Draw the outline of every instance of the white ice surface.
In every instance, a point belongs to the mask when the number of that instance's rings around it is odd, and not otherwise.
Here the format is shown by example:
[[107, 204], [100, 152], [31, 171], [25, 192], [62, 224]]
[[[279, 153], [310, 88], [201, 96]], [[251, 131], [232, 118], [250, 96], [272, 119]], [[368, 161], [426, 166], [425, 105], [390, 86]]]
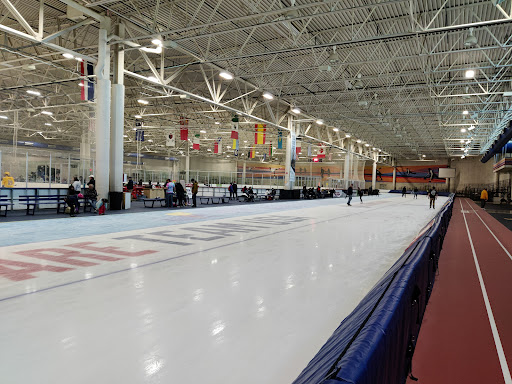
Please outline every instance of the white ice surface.
[[[430, 211], [425, 197], [417, 199], [396, 197], [366, 199], [363, 205], [354, 199], [352, 208], [341, 199], [332, 199], [272, 204], [273, 213], [255, 214], [258, 206], [226, 206], [207, 210], [161, 211], [161, 215], [203, 215], [203, 221], [156, 228], [4, 247], [0, 248], [0, 259], [75, 268], [66, 272], [33, 272], [33, 278], [16, 282], [0, 276], [0, 383], [5, 384], [55, 384], [224, 383], [264, 384], [292, 382], [342, 321], [401, 254], [421, 229], [439, 209]], [[46, 255], [58, 255], [55, 250], [73, 250], [87, 254], [116, 257], [121, 260], [107, 261], [84, 257], [74, 259], [98, 264], [86, 267], [74, 266], [27, 256], [42, 248]], [[133, 252], [152, 250], [152, 254], [128, 257], [112, 254], [112, 249]], [[85, 242], [96, 248], [115, 247], [105, 252], [80, 249], [72, 244]], [[192, 245], [175, 246], [161, 241], [188, 242]], [[214, 217], [222, 213], [239, 216], [218, 220]], [[126, 220], [137, 220], [137, 214], [126, 214]], [[204, 232], [213, 229], [219, 224], [220, 234]], [[439, 208], [446, 199], [441, 197], [437, 203]], [[132, 239], [136, 235], [143, 236], [146, 240]], [[81, 221], [87, 229], [87, 218]], [[237, 229], [249, 232], [231, 232]], [[16, 252], [31, 251], [23, 255]]]

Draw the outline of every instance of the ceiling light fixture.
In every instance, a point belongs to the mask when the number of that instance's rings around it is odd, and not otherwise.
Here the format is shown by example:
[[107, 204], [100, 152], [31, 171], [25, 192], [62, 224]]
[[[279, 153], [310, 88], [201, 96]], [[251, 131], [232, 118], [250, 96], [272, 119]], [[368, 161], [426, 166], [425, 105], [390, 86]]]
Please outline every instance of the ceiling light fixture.
[[79, 62], [83, 62], [83, 59], [79, 57], [75, 57], [75, 60]]
[[464, 139], [462, 139], [461, 138], [460, 143], [464, 143]]
[[140, 99], [136, 101], [140, 104], [147, 105], [149, 104], [149, 101], [141, 99]]
[[352, 136], [350, 134], [346, 134], [345, 136], [346, 138], [350, 138]]
[[52, 126], [52, 124], [50, 123], [46, 123], [43, 125], [48, 126]]
[[0, 119], [8, 119], [8, 117], [4, 115], [0, 115]]
[[302, 111], [298, 108], [296, 107], [292, 107], [294, 108], [291, 108], [291, 112], [295, 114], [300, 114], [301, 112]]
[[340, 130], [337, 128], [333, 128], [334, 133], [335, 132], [338, 132]]
[[156, 77], [152, 76], [150, 76], [146, 78], [148, 79], [146, 80], [156, 83], [160, 82], [159, 81]]
[[156, 38], [152, 40], [151, 41], [152, 45], [153, 44], [161, 47], [163, 44], [162, 40], [157, 38]]
[[476, 45], [477, 45], [478, 41], [474, 34], [473, 35], [474, 28], [469, 28], [469, 34], [465, 40], [464, 42], [464, 46], [468, 47], [472, 47]]
[[215, 123], [216, 125], [220, 125], [220, 122], [216, 121]]
[[323, 123], [325, 122], [321, 119], [317, 119], [319, 120], [316, 120], [316, 124], [321, 125], [325, 124]]
[[69, 53], [65, 53], [63, 54], [62, 55], [62, 56], [68, 59], [73, 59], [74, 57], [75, 56]]
[[471, 69], [467, 70], [466, 69], [465, 76], [465, 77], [469, 79], [470, 78], [474, 78], [475, 75], [475, 71]]
[[41, 115], [42, 114], [50, 116], [54, 114], [50, 111], [41, 111]]
[[361, 79], [362, 75], [360, 74], [358, 74], [357, 77], [357, 79], [354, 85], [354, 88], [359, 89], [363, 88], [364, 86], [364, 85]]
[[427, 155], [422, 155], [423, 158], [427, 157], [425, 156]]
[[231, 80], [235, 77], [232, 74], [226, 71], [221, 71], [219, 74], [219, 76], [227, 80]]
[[367, 143], [366, 142], [365, 146], [368, 147], [371, 145]]
[[466, 128], [461, 128], [460, 132], [461, 131], [463, 133], [465, 133], [467, 131]]
[[465, 110], [461, 113], [464, 115], [468, 115], [469, 113], [469, 111]]
[[357, 143], [361, 143], [363, 141], [359, 139], [356, 140]]
[[142, 119], [142, 116], [140, 115], [134, 115], [135, 119]]
[[206, 131], [204, 130], [200, 130], [200, 133], [206, 133]]
[[332, 53], [329, 55], [328, 59], [329, 63], [334, 64], [336, 64], [340, 62], [340, 58], [338, 53], [336, 53], [336, 46], [334, 46], [333, 49]]
[[272, 100], [274, 97], [271, 93], [267, 92], [264, 92], [262, 95], [265, 99]]
[[475, 129], [474, 125], [472, 125], [467, 129], [470, 130], [470, 131], [474, 129]]
[[38, 91], [30, 90], [25, 91], [29, 94], [37, 96], [41, 96], [41, 93]]

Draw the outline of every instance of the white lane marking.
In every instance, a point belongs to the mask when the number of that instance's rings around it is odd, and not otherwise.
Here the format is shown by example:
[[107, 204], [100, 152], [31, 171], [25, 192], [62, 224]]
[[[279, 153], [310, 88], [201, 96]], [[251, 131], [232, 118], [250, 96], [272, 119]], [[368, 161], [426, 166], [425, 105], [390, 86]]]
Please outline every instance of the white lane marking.
[[512, 262], [512, 256], [502, 243], [499, 240], [495, 235], [493, 232], [487, 225], [480, 216], [476, 210], [474, 210], [474, 209], [468, 201], [468, 204], [473, 211], [491, 234], [511, 260]]
[[471, 247], [474, 261], [486, 308], [487, 313], [493, 336], [504, 379], [505, 384], [512, 384], [512, 379], [505, 355], [499, 335], [497, 327], [491, 307], [490, 303], [485, 286], [473, 243], [466, 218], [463, 209], [462, 200], [460, 200], [461, 208], [467, 231], [467, 232]]

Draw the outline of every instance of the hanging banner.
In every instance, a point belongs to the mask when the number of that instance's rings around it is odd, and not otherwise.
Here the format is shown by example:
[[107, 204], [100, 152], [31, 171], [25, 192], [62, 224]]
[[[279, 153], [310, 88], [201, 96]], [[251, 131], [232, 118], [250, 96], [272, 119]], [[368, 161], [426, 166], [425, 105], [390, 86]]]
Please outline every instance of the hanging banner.
[[272, 142], [270, 142], [269, 147], [269, 157], [272, 157], [273, 155], [273, 151]]
[[281, 129], [278, 129], [278, 142], [277, 149], [283, 149], [283, 133]]
[[222, 138], [220, 137], [215, 141], [214, 146], [214, 152], [215, 154], [222, 153], [221, 142]]
[[233, 143], [234, 144], [232, 148], [233, 148], [234, 152], [234, 156], [238, 156], [239, 150], [239, 140], [234, 140]]
[[137, 129], [136, 132], [136, 136], [135, 134], [136, 141], [138, 141], [143, 142], [144, 140], [144, 130], [142, 129]]
[[253, 148], [251, 148], [248, 153], [248, 157], [252, 159], [253, 158], [255, 158], [255, 149]]
[[308, 146], [307, 156], [310, 157], [312, 156], [312, 147], [310, 143]]
[[326, 147], [324, 145], [320, 144], [319, 145], [319, 150], [318, 148], [317, 158], [325, 158], [326, 154]]
[[296, 140], [296, 150], [297, 158], [298, 156], [301, 152], [301, 140]]
[[80, 71], [82, 76], [87, 77], [86, 81], [84, 78], [80, 83], [81, 87], [81, 100], [83, 101], [87, 100], [88, 101], [94, 101], [94, 83], [91, 81], [89, 81], [89, 76], [94, 76], [94, 69], [93, 64], [86, 62], [81, 61], [80, 66]]
[[182, 116], [180, 116], [180, 139], [183, 141], [187, 141], [188, 139], [188, 119]]
[[176, 143], [174, 131], [172, 130], [167, 130], [165, 136], [166, 134], [166, 146], [173, 147], [175, 147]]
[[255, 144], [265, 144], [266, 130], [266, 125], [264, 124], [255, 124]]
[[234, 139], [238, 139], [239, 131], [239, 120], [237, 116], [236, 116], [232, 118], [232, 125], [231, 138]]
[[193, 142], [193, 149], [195, 150], [199, 150], [200, 148], [200, 134], [195, 134]]

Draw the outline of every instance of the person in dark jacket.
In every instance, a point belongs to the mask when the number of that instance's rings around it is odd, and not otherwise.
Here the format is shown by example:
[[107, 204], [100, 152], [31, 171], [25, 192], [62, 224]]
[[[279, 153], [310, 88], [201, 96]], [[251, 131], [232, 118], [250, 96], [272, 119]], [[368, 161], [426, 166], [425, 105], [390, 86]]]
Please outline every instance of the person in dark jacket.
[[134, 183], [131, 177], [130, 177], [127, 184], [127, 189], [128, 191], [132, 191], [133, 189]]
[[406, 195], [407, 191], [405, 185], [402, 189], [402, 197], [406, 197]]
[[76, 211], [78, 207], [78, 196], [73, 186], [71, 184], [68, 188], [67, 195], [65, 199], [65, 200], [67, 204], [70, 208], [70, 215], [71, 217], [75, 217], [77, 212]]
[[237, 190], [238, 192], [238, 187], [235, 181], [233, 184], [233, 194], [235, 199], [239, 198], [238, 197]]
[[353, 185], [351, 184], [347, 191], [348, 200], [347, 205], [351, 206], [350, 202], [351, 202], [353, 194]]
[[96, 205], [97, 201], [97, 197], [98, 195], [96, 190], [95, 189], [93, 184], [89, 183], [87, 188], [84, 193], [84, 198], [85, 200], [84, 211], [87, 203], [87, 201], [96, 213], [97, 211]]
[[94, 175], [90, 175], [89, 177], [89, 181], [88, 181], [87, 185], [92, 184], [95, 189], [95, 182]]
[[175, 185], [176, 195], [177, 193], [178, 205], [180, 206], [184, 206], [185, 198], [186, 195], [185, 190], [181, 183], [179, 182], [178, 181]]
[[360, 187], [358, 187], [357, 192], [358, 195], [360, 199], [360, 202], [363, 203], [362, 199], [363, 193]]

